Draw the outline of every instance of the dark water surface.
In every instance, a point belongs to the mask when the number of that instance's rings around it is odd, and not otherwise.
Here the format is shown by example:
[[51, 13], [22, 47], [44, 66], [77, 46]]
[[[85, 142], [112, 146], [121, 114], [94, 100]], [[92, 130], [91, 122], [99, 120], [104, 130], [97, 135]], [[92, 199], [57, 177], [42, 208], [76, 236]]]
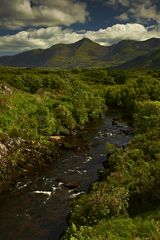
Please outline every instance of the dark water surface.
[[123, 121], [117, 125], [112, 126], [112, 120], [115, 114], [113, 113], [99, 120], [95, 123], [90, 124], [76, 136], [72, 137], [68, 137], [67, 142], [81, 147], [79, 151], [71, 150], [65, 151], [62, 157], [52, 166], [48, 170], [37, 176], [33, 176], [32, 178], [26, 178], [19, 182], [6, 193], [0, 196], [0, 240], [57, 240], [66, 228], [66, 219], [71, 210], [70, 205], [71, 199], [80, 194], [87, 191], [92, 182], [98, 179], [97, 169], [103, 169], [103, 163], [106, 159], [106, 153], [105, 148], [107, 141], [120, 146], [127, 144], [131, 137], [132, 136], [126, 132], [131, 128]]

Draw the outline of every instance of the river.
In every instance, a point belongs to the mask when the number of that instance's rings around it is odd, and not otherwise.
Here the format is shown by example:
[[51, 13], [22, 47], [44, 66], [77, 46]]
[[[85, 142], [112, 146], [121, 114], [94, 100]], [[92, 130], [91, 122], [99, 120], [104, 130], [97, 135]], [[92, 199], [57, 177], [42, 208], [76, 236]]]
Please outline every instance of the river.
[[118, 114], [113, 112], [106, 115], [94, 123], [88, 124], [78, 135], [67, 137], [66, 141], [70, 144], [78, 147], [71, 150], [64, 150], [62, 156], [49, 169], [45, 169], [41, 174], [20, 180], [5, 193], [0, 196], [0, 240], [57, 240], [67, 227], [67, 217], [71, 211], [71, 201], [77, 196], [86, 192], [91, 184], [98, 179], [97, 170], [103, 169], [103, 163], [106, 159], [106, 152], [105, 148], [107, 141], [118, 146], [126, 145], [131, 138], [130, 129], [126, 122], [122, 120], [119, 124], [113, 125], [112, 120]]

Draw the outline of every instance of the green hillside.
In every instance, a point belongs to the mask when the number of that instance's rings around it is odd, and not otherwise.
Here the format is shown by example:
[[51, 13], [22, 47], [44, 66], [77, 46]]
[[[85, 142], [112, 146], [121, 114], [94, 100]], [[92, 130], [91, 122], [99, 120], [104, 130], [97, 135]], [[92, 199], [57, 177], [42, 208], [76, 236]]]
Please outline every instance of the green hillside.
[[44, 66], [48, 67], [53, 66], [59, 67], [72, 68], [77, 66], [82, 67], [100, 64], [104, 64], [105, 57], [107, 48], [96, 43], [91, 41], [91, 40], [85, 38], [73, 44], [69, 44], [67, 45], [63, 44], [59, 44], [52, 47], [45, 52], [47, 52], [49, 57], [45, 63]]
[[[44, 67], [65, 68], [65, 69], [69, 68], [82, 67], [82, 68], [91, 67], [108, 66], [106, 67], [118, 66], [122, 64], [132, 60], [138, 57], [151, 55], [151, 54], [160, 49], [160, 39], [153, 38], [146, 41], [141, 41], [125, 40], [118, 43], [109, 47], [102, 46], [86, 38], [72, 44], [57, 44], [47, 49], [37, 49], [22, 53], [13, 56], [1, 57], [0, 60], [0, 65], [5, 66], [28, 67]], [[141, 57], [139, 61], [141, 62]]]
[[105, 57], [107, 48], [100, 45], [91, 41], [91, 40], [85, 38], [73, 44], [57, 44], [48, 49], [42, 50], [39, 49], [26, 52], [13, 56], [5, 57], [1, 57], [0, 60], [0, 65], [8, 66], [27, 67], [53, 67], [72, 68], [78, 66], [82, 67], [95, 65], [100, 64], [104, 64]]
[[144, 55], [136, 58], [117, 67], [120, 69], [160, 69], [160, 49], [158, 49], [158, 50], [151, 54]]

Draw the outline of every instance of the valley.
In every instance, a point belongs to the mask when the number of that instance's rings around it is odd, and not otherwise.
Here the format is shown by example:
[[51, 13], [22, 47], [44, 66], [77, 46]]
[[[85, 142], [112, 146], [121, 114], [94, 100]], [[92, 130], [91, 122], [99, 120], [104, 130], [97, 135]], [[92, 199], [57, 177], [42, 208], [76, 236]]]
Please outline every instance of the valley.
[[[0, 165], [1, 193], [0, 199], [2, 224], [1, 229], [1, 238], [5, 240], [15, 239], [60, 239], [89, 239], [116, 239], [148, 238], [159, 239], [159, 201], [160, 197], [159, 190], [159, 172], [160, 104], [160, 75], [159, 71], [111, 70], [104, 68], [61, 70], [1, 67], [0, 88], [1, 113], [0, 118], [0, 138], [1, 154]], [[129, 125], [124, 124], [124, 116]], [[63, 139], [59, 142], [52, 139]]]

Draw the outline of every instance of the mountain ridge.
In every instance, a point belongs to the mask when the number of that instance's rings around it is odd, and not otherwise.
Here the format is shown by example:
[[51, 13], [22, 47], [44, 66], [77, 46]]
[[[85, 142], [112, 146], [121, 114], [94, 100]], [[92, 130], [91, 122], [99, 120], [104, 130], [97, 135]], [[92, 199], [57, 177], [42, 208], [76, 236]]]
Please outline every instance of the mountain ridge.
[[160, 38], [153, 38], [143, 41], [127, 40], [123, 40], [116, 44], [111, 46], [103, 46], [93, 41], [88, 38], [84, 38], [72, 44], [67, 44], [59, 43], [54, 45], [49, 48], [45, 49], [35, 49], [21, 53], [11, 56], [4, 56], [0, 57], [0, 65], [4, 66], [25, 67], [46, 67], [65, 68], [84, 67], [103, 66], [107, 66], [111, 67], [118, 66], [124, 68], [130, 62], [140, 58], [150, 56], [155, 52], [160, 49]]
[[153, 69], [157, 70], [155, 69], [160, 69], [160, 49], [159, 49], [154, 52], [150, 54], [149, 54], [134, 58], [134, 59], [120, 65], [114, 68], [119, 69], [125, 69], [123, 70], [132, 69]]

